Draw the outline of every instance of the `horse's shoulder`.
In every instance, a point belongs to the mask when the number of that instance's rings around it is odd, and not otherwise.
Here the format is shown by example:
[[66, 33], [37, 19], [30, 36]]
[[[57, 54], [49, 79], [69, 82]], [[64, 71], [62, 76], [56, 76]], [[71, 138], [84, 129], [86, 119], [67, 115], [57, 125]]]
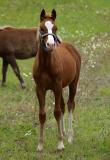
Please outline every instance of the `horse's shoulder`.
[[81, 57], [79, 52], [73, 44], [66, 42], [62, 42], [61, 45], [61, 47], [66, 48], [70, 53], [71, 54], [76, 57], [79, 57], [77, 58], [81, 60]]

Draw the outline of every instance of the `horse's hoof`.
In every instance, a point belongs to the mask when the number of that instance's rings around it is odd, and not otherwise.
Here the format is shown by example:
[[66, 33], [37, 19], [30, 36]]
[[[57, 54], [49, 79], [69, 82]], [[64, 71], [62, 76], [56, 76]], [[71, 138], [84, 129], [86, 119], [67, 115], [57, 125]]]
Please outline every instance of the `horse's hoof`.
[[21, 85], [22, 90], [23, 89], [27, 88], [26, 87], [26, 86], [23, 82]]
[[63, 141], [61, 141], [58, 143], [58, 147], [57, 150], [60, 151], [64, 150], [65, 148], [64, 143], [63, 145]]
[[71, 144], [73, 143], [73, 138], [74, 137], [70, 136], [68, 138], [68, 143]]
[[42, 152], [43, 150], [43, 144], [41, 143], [39, 143], [37, 149], [38, 152]]
[[71, 132], [69, 132], [68, 135], [68, 143], [72, 144], [74, 139], [74, 135], [73, 131]]

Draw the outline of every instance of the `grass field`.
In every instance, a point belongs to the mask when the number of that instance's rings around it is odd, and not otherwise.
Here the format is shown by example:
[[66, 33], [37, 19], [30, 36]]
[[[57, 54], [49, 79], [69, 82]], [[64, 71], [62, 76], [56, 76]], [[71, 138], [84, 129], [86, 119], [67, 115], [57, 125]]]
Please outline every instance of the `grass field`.
[[[57, 129], [56, 122], [53, 115], [54, 101], [52, 94], [50, 92], [47, 94], [46, 101], [47, 118], [45, 136], [45, 141], [44, 152], [39, 154], [36, 151], [38, 140], [39, 131], [38, 118], [38, 103], [35, 94], [34, 83], [32, 77], [32, 69], [33, 59], [22, 61], [18, 61], [21, 71], [27, 87], [24, 91], [20, 88], [19, 83], [14, 74], [11, 68], [9, 68], [7, 78], [7, 86], [5, 87], [0, 86], [0, 160], [110, 160], [110, 0], [69, 0], [71, 1], [61, 0], [58, 1], [54, 0], [42, 0], [42, 2], [35, 0], [21, 0], [23, 1], [15, 0], [0, 0], [0, 26], [9, 25], [20, 27], [30, 27], [37, 26], [39, 22], [39, 15], [43, 7], [49, 12], [54, 7], [57, 11], [57, 19], [58, 33], [62, 38], [64, 40], [69, 41], [74, 44], [81, 53], [82, 59], [82, 66], [76, 99], [76, 108], [73, 114], [74, 120], [73, 125], [75, 133], [75, 139], [73, 144], [70, 146], [65, 138], [65, 145], [66, 149], [60, 153], [56, 152], [57, 142]], [[66, 88], [64, 92], [65, 102], [67, 99], [68, 91]], [[0, 80], [1, 78], [1, 67], [2, 61], [0, 58]], [[65, 116], [67, 125], [67, 112]]]

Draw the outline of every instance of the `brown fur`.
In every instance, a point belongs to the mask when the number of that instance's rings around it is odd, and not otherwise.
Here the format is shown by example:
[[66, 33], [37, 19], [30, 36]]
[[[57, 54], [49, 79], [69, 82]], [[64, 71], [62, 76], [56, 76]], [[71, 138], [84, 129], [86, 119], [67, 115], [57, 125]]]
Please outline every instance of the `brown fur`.
[[19, 28], [9, 27], [3, 27], [5, 28], [0, 28], [0, 57], [4, 58], [3, 59], [2, 72], [3, 77], [2, 78], [2, 84], [4, 85], [6, 82], [6, 74], [8, 66], [8, 64], [10, 64], [15, 73], [19, 80], [22, 87], [24, 87], [24, 82], [22, 77], [21, 77], [19, 68], [17, 64], [16, 59], [27, 59], [35, 56], [37, 52], [37, 48], [36, 37], [37, 29], [35, 28]]
[[[33, 75], [36, 85], [36, 93], [38, 98], [39, 104], [39, 114], [43, 116], [39, 116], [40, 124], [40, 139], [39, 143], [41, 143], [41, 139], [43, 142], [43, 130], [45, 121], [44, 120], [43, 115], [45, 115], [45, 99], [46, 91], [48, 90], [52, 90], [54, 94], [55, 98], [55, 102], [54, 115], [57, 121], [58, 126], [58, 130], [60, 139], [62, 139], [62, 135], [60, 125], [61, 114], [64, 114], [65, 110], [64, 106], [64, 102], [62, 94], [62, 91], [64, 87], [69, 86], [69, 92], [68, 107], [68, 111], [74, 110], [75, 106], [74, 98], [76, 93], [77, 83], [79, 78], [81, 62], [80, 54], [78, 52], [70, 43], [67, 43], [63, 42], [57, 46], [57, 45], [54, 46], [51, 51], [45, 51], [42, 46], [42, 42], [39, 38], [39, 44], [38, 53], [36, 56], [33, 68]], [[43, 27], [45, 21], [49, 19], [51, 20], [53, 24], [55, 23], [52, 17], [48, 17], [47, 19], [44, 13], [41, 18], [40, 30], [42, 29], [46, 31], [45, 26]], [[43, 42], [46, 43], [47, 38], [45, 36]], [[53, 33], [57, 32], [53, 28]]]

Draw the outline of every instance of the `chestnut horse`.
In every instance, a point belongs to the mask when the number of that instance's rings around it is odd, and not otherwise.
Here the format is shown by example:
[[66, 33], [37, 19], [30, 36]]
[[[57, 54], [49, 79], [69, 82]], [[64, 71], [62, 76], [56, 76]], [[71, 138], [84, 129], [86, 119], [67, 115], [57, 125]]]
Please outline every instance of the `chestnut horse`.
[[35, 56], [37, 52], [37, 48], [36, 37], [37, 29], [35, 28], [21, 28], [7, 27], [3, 27], [5, 28], [0, 28], [0, 57], [4, 58], [3, 59], [2, 70], [2, 85], [5, 85], [6, 81], [6, 73], [8, 68], [8, 64], [10, 64], [13, 70], [20, 82], [22, 88], [26, 87], [25, 86], [24, 81], [20, 73], [20, 71], [16, 61], [16, 59], [25, 59], [30, 58]]
[[62, 91], [64, 87], [69, 86], [69, 97], [67, 105], [68, 105], [69, 118], [68, 135], [68, 142], [72, 143], [73, 139], [72, 118], [72, 113], [75, 107], [74, 97], [75, 97], [76, 92], [77, 84], [79, 77], [81, 63], [81, 59], [79, 54], [78, 52], [71, 44], [62, 42], [60, 43], [56, 35], [57, 27], [55, 24], [56, 15], [56, 11], [53, 9], [51, 13], [51, 15], [46, 14], [44, 9], [43, 9], [40, 15], [40, 25], [37, 33], [38, 43], [38, 53], [37, 53], [33, 67], [33, 75], [36, 85], [36, 93], [38, 98], [39, 104], [39, 110], [40, 132], [40, 137], [37, 150], [42, 152], [43, 148], [43, 144], [44, 134], [43, 135], [45, 120], [46, 120], [45, 103], [45, 99], [46, 91], [48, 90], [52, 90], [54, 94], [55, 98], [55, 102], [54, 115], [57, 122], [58, 128], [58, 138], [59, 140], [57, 149], [60, 150], [64, 149], [63, 138], [65, 134], [64, 117], [65, 107], [64, 100], [62, 95]]

